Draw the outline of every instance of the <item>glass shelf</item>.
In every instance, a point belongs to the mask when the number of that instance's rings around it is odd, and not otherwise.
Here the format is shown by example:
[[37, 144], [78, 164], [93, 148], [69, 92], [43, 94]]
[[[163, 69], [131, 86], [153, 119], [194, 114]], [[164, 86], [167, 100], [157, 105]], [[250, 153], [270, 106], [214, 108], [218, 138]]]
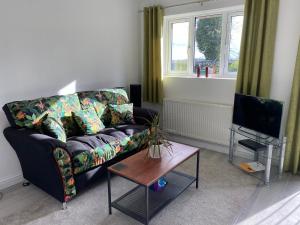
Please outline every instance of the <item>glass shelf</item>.
[[[265, 170], [253, 173], [247, 172], [243, 170], [244, 172], [261, 180], [266, 184], [273, 180], [277, 177], [281, 177], [283, 170], [283, 165], [284, 157], [286, 142], [286, 137], [279, 139], [249, 130], [245, 128], [234, 125], [230, 129], [230, 136], [229, 157], [229, 161], [234, 165], [238, 167], [242, 170], [240, 167], [240, 162], [255, 162], [257, 161], [261, 163], [265, 166]], [[249, 152], [253, 153], [253, 159], [245, 158], [235, 156], [237, 152], [238, 147]], [[244, 142], [238, 143], [242, 140], [246, 140]]]

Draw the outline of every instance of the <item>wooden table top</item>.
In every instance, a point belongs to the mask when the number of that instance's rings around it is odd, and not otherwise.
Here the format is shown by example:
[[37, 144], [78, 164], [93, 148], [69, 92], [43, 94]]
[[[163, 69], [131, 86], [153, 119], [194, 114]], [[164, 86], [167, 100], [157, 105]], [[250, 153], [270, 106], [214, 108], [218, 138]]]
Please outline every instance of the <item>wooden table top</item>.
[[152, 159], [147, 156], [147, 149], [141, 151], [107, 168], [109, 171], [120, 176], [127, 178], [137, 183], [145, 186], [149, 186], [166, 174], [172, 170], [180, 164], [194, 155], [199, 151], [199, 148], [173, 142], [171, 142], [172, 144], [173, 153], [169, 155], [168, 151], [164, 150], [162, 152], [161, 159]]

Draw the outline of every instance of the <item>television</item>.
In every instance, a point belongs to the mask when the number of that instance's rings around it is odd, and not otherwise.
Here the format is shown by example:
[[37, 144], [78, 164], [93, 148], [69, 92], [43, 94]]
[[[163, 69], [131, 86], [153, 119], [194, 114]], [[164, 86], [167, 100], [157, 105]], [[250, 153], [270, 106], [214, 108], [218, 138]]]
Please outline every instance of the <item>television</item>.
[[252, 96], [239, 94], [235, 94], [234, 106], [233, 115], [233, 124], [264, 134], [272, 137], [279, 138], [280, 134], [281, 121], [283, 110], [283, 103], [275, 100]]

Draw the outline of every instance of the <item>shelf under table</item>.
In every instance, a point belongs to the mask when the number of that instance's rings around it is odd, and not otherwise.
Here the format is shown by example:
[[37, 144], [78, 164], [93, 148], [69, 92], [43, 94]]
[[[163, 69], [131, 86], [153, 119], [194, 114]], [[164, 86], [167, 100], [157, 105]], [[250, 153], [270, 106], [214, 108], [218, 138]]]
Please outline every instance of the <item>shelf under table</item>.
[[[163, 190], [159, 192], [155, 192], [149, 189], [149, 220], [164, 207], [172, 201], [192, 184], [196, 179], [195, 177], [179, 172], [175, 171], [171, 171], [165, 176], [168, 183]], [[139, 185], [116, 200], [112, 202], [112, 207], [113, 207], [143, 223], [146, 221], [146, 213], [145, 186]]]

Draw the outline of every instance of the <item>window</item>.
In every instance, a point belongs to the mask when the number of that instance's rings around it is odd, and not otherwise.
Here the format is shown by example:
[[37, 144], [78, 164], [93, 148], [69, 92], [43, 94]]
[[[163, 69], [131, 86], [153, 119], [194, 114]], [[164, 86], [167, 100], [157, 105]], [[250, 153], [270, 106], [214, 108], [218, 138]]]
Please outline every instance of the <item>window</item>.
[[164, 35], [165, 43], [165, 56], [167, 64], [165, 67], [165, 74], [170, 75], [191, 76], [195, 76], [200, 73], [200, 76], [205, 76], [207, 70], [210, 77], [228, 77], [232, 78], [236, 77], [239, 62], [239, 58], [243, 21], [243, 13], [241, 7], [233, 9], [225, 9], [187, 15], [166, 17], [165, 20], [165, 29], [166, 35]]
[[241, 41], [242, 30], [243, 22], [243, 16], [239, 15], [237, 16], [231, 16], [230, 21], [231, 26], [230, 31], [229, 53], [228, 58], [228, 65], [227, 63], [229, 73], [237, 73], [239, 61], [239, 57]]
[[187, 71], [188, 63], [188, 50], [187, 52], [189, 45], [189, 23], [187, 22], [180, 22], [176, 23], [172, 23], [172, 37], [171, 58], [171, 70], [173, 71], [182, 72]]

